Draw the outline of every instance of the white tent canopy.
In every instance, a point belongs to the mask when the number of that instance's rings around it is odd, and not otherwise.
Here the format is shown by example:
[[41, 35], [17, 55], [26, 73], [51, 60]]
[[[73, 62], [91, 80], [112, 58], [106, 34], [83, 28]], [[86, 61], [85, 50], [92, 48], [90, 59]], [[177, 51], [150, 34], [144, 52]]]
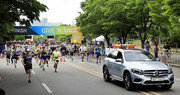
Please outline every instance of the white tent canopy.
[[94, 41], [104, 41], [105, 39], [105, 37], [101, 35], [102, 36], [100, 36], [96, 38], [92, 40]]

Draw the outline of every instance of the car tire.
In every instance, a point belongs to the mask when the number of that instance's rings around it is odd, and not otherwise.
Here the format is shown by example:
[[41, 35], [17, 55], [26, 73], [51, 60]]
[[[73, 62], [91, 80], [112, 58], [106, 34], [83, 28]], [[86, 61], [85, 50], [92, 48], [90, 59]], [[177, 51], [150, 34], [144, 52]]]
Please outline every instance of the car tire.
[[131, 91], [134, 90], [134, 86], [135, 86], [132, 82], [131, 76], [129, 72], [126, 72], [124, 76], [124, 85], [126, 89], [127, 90]]
[[103, 73], [103, 77], [105, 82], [110, 82], [111, 80], [110, 75], [107, 68], [108, 67], [104, 67]]
[[172, 84], [168, 84], [170, 85], [162, 85], [161, 88], [167, 90], [169, 90], [172, 86]]

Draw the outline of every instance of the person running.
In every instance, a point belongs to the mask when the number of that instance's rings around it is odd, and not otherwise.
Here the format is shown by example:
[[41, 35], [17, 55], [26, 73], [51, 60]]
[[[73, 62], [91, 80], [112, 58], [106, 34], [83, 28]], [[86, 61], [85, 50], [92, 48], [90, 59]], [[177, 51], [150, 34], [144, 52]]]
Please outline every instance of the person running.
[[16, 69], [16, 65], [20, 55], [19, 52], [15, 46], [14, 49], [12, 53], [12, 57], [13, 56], [12, 58], [14, 63], [14, 65]]
[[49, 67], [48, 62], [50, 59], [52, 51], [51, 50], [48, 44], [46, 49], [47, 53], [47, 57], [46, 64], [47, 62], [47, 67]]
[[62, 43], [62, 46], [60, 50], [62, 54], [62, 57], [65, 63], [66, 50], [67, 50], [67, 49]]
[[100, 58], [102, 50], [100, 46], [98, 45], [95, 49], [96, 56], [96, 60], [97, 62], [96, 63], [98, 64], [98, 60], [100, 64], [101, 62], [101, 56]]
[[26, 52], [24, 56], [23, 54], [23, 59], [22, 64], [24, 65], [26, 73], [30, 75], [29, 76], [28, 83], [31, 83], [31, 76], [32, 72], [31, 74], [32, 68], [32, 61], [33, 55], [30, 50], [31, 49], [27, 49], [27, 54]]
[[40, 56], [42, 51], [42, 47], [43, 46], [39, 45], [38, 57], [40, 60], [39, 65], [42, 69], [42, 64], [41, 66], [42, 61], [41, 56]]
[[74, 47], [72, 43], [70, 47], [69, 46], [70, 56], [71, 60], [73, 61], [74, 49]]
[[42, 49], [43, 49], [40, 55], [42, 60], [42, 66], [44, 72], [45, 70], [44, 65], [45, 65], [47, 58], [47, 52], [45, 48], [45, 46], [43, 46]]
[[54, 52], [53, 50], [52, 57], [53, 58], [55, 65], [54, 63], [55, 72], [57, 72], [58, 63], [60, 58], [60, 54], [61, 54], [58, 50], [60, 49], [56, 48]]
[[79, 48], [82, 56], [81, 60], [82, 58], [82, 62], [84, 62], [85, 50], [85, 45], [84, 44]]
[[91, 52], [91, 48], [89, 44], [87, 47], [87, 61], [91, 61], [90, 58]]
[[7, 49], [5, 51], [7, 64], [8, 66], [10, 62], [11, 53], [11, 50], [8, 46]]
[[38, 45], [35, 45], [35, 47], [33, 51], [35, 60], [36, 60], [37, 65], [38, 63]]
[[3, 47], [1, 45], [0, 47], [0, 55], [2, 58], [3, 51]]

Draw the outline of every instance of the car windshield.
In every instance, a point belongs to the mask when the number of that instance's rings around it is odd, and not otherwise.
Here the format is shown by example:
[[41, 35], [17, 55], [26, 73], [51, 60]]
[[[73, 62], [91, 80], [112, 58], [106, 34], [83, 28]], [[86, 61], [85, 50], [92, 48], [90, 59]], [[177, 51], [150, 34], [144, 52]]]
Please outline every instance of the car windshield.
[[156, 61], [156, 60], [149, 52], [137, 50], [138, 51], [126, 51], [124, 54], [126, 62], [127, 61]]

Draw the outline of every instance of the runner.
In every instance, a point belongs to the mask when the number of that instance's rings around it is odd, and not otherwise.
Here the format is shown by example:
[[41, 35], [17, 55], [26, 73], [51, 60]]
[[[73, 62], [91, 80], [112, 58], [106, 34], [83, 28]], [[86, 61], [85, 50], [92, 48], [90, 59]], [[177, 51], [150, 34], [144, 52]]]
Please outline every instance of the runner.
[[7, 64], [8, 66], [10, 62], [11, 53], [11, 50], [8, 46], [7, 49], [5, 51]]
[[38, 45], [35, 45], [35, 47], [33, 51], [35, 60], [36, 60], [37, 65], [38, 63]]
[[92, 61], [90, 60], [91, 52], [91, 48], [89, 44], [87, 47], [87, 61]]
[[73, 61], [74, 49], [74, 47], [72, 43], [70, 47], [69, 46], [70, 56], [71, 60]]
[[0, 47], [0, 55], [2, 58], [3, 51], [3, 47], [1, 45]]
[[60, 50], [62, 54], [62, 57], [65, 63], [66, 50], [67, 50], [67, 49], [62, 43], [62, 46]]
[[84, 62], [85, 50], [85, 45], [84, 44], [79, 48], [82, 56], [81, 60], [82, 58], [82, 62]]
[[15, 46], [14, 49], [12, 53], [12, 57], [14, 64], [14, 65], [16, 69], [16, 65], [20, 55], [19, 52]]
[[42, 60], [42, 66], [44, 72], [45, 70], [44, 65], [45, 65], [47, 58], [47, 52], [45, 48], [45, 46], [41, 47], [44, 49], [42, 50], [40, 55]]
[[29, 74], [28, 84], [29, 83], [31, 83], [31, 78], [32, 64], [32, 59], [33, 55], [30, 50], [31, 49], [27, 49], [27, 53], [25, 53], [25, 56], [24, 54], [22, 64], [24, 65], [26, 73]]
[[52, 52], [48, 44], [46, 49], [47, 53], [47, 57], [46, 64], [47, 62], [47, 67], [49, 67], [48, 62], [50, 59]]
[[60, 52], [58, 50], [60, 49], [56, 48], [52, 55], [52, 57], [54, 60], [55, 65], [54, 63], [55, 72], [57, 72], [58, 63], [60, 58]]
[[41, 56], [40, 56], [42, 51], [42, 47], [43, 46], [39, 45], [38, 57], [40, 60], [39, 66], [42, 68], [42, 64], [41, 66], [42, 61]]
[[100, 58], [102, 50], [100, 46], [98, 45], [96, 48], [96, 55], [97, 65], [99, 60], [99, 63], [101, 63], [101, 56]]

